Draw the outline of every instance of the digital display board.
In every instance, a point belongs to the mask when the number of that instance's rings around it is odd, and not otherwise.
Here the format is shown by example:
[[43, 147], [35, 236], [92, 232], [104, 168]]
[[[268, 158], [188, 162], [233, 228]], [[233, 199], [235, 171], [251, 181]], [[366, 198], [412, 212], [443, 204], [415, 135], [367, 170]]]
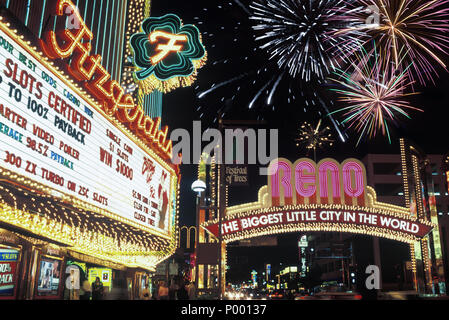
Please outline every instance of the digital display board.
[[111, 213], [113, 217], [124, 218], [124, 222], [131, 222], [138, 226], [146, 227], [163, 236], [169, 236], [175, 220], [176, 200], [176, 178], [174, 172], [146, 152], [125, 133], [80, 95], [59, 76], [51, 71], [4, 32], [0, 31], [0, 166], [31, 180]]

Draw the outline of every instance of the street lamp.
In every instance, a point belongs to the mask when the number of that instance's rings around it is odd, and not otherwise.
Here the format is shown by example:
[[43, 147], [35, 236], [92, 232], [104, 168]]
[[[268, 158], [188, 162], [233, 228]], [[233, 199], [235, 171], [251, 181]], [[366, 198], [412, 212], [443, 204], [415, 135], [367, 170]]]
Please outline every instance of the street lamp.
[[198, 196], [201, 196], [201, 193], [205, 191], [206, 189], [206, 183], [204, 181], [200, 180], [196, 180], [196, 181], [192, 183], [191, 188], [193, 191], [198, 193]]
[[[206, 189], [207, 188], [206, 184], [203, 180], [197, 179], [199, 180], [194, 181], [191, 186], [192, 191], [196, 192], [197, 193], [196, 202], [196, 217], [197, 229], [195, 245], [195, 251], [196, 259], [198, 259], [197, 255], [197, 251], [198, 245], [200, 242], [200, 208], [203, 204], [203, 199], [202, 194]], [[196, 288], [199, 289], [199, 267], [197, 263], [195, 263], [195, 278]]]

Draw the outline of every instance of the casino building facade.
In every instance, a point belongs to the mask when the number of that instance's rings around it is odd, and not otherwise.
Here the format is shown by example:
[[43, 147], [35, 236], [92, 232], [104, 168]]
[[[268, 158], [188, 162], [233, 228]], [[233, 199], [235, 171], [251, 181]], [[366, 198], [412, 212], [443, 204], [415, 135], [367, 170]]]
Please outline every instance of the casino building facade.
[[149, 1], [138, 0], [120, 1], [91, 0], [87, 1], [53, 0], [12, 1], [0, 0], [0, 282], [0, 299], [85, 299], [83, 285], [100, 277], [108, 297], [138, 298], [143, 287], [149, 284], [156, 265], [168, 257], [176, 250], [178, 239], [178, 214], [179, 168], [171, 163], [171, 143], [167, 136], [168, 128], [160, 128], [160, 121], [146, 115], [136, 99], [126, 93], [122, 63], [129, 54], [125, 44], [130, 34], [149, 12]]

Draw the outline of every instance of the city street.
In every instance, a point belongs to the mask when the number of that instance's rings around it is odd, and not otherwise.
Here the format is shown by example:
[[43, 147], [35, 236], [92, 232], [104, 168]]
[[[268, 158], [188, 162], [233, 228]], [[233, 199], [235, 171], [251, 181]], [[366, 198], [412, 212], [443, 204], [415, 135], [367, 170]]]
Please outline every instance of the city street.
[[447, 129], [449, 114], [449, 0], [197, 0], [193, 1], [125, 0], [0, 0], [0, 300], [12, 303], [37, 300], [39, 308], [50, 301], [85, 301], [92, 304], [123, 301], [152, 310], [150, 304], [166, 310], [166, 317], [281, 317], [288, 307], [313, 305], [318, 315], [327, 303], [368, 305], [366, 311], [391, 301], [410, 301], [415, 306], [426, 303], [444, 303], [448, 299], [449, 269], [449, 143]]

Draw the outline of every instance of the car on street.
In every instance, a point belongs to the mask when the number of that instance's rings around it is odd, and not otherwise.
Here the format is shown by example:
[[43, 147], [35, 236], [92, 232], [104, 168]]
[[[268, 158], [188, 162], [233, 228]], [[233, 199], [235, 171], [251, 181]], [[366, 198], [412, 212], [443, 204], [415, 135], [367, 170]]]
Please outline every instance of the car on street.
[[256, 289], [246, 289], [244, 292], [246, 301], [247, 300], [260, 300], [264, 298], [265, 296], [260, 290]]
[[238, 290], [230, 290], [232, 291], [227, 291], [225, 294], [225, 299], [228, 300], [244, 300], [245, 298], [245, 294], [242, 292]]
[[294, 301], [295, 300], [318, 300], [318, 298], [312, 295], [306, 294], [299, 294], [295, 295]]
[[269, 293], [268, 294], [268, 299], [273, 300], [278, 300], [285, 299], [285, 292], [282, 290], [275, 290]]
[[317, 300], [361, 300], [363, 296], [356, 292], [350, 290], [343, 286], [327, 286], [329, 287], [324, 287], [319, 289], [319, 292], [313, 294], [313, 298], [307, 299], [310, 300], [314, 299]]

